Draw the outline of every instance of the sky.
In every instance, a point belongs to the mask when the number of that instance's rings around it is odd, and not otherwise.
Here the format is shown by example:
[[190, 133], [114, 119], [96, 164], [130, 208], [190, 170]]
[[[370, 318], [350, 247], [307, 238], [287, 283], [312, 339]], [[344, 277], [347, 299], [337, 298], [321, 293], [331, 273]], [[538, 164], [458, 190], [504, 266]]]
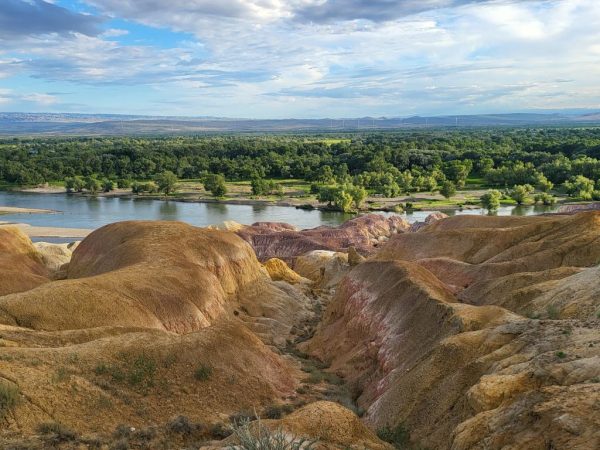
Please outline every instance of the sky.
[[545, 110], [600, 109], [600, 0], [141, 0], [0, 0], [0, 111], [97, 113], [260, 118], [391, 117], [518, 112]]

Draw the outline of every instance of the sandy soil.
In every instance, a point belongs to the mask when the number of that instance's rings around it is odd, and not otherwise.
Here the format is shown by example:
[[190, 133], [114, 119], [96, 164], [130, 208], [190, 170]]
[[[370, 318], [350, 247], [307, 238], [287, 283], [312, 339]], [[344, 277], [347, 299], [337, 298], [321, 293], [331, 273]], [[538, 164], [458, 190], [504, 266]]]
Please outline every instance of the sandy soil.
[[63, 187], [53, 186], [37, 186], [39, 187], [27, 188], [23, 188], [18, 190], [22, 192], [39, 193], [49, 194], [58, 193], [65, 193], [66, 191], [67, 190]]
[[38, 209], [26, 208], [14, 207], [4, 206], [0, 206], [0, 215], [3, 214], [34, 214], [38, 213], [43, 214], [53, 213], [56, 212], [52, 210]]
[[0, 227], [7, 226], [15, 226], [19, 228], [30, 237], [36, 237], [71, 238], [77, 239], [84, 238], [94, 230], [89, 229], [71, 228], [49, 227], [40, 227], [22, 223], [18, 223], [4, 222], [0, 221]]

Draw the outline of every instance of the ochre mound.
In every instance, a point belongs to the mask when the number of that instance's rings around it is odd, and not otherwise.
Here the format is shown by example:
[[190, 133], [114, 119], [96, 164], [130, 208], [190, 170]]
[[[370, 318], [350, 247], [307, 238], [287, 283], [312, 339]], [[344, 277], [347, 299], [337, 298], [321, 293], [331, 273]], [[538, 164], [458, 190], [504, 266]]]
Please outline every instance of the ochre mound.
[[270, 258], [264, 265], [269, 275], [273, 281], [284, 281], [291, 284], [304, 283], [309, 283], [311, 281], [299, 275], [291, 269], [288, 266], [285, 262], [277, 258]]
[[[377, 255], [377, 260], [398, 259], [414, 261], [427, 268], [456, 292], [460, 292], [459, 297], [465, 301], [475, 304], [499, 304], [521, 314], [542, 316], [548, 307], [554, 307], [551, 299], [535, 302], [535, 296], [563, 283], [560, 279], [576, 274], [580, 269], [600, 264], [600, 212], [585, 212], [570, 216], [514, 217], [457, 216], [433, 223], [417, 233], [407, 233], [395, 236]], [[590, 310], [600, 306], [600, 300], [581, 311], [581, 316], [574, 312], [572, 304], [564, 316], [575, 317], [589, 317]], [[569, 302], [556, 302], [557, 314], [561, 314], [561, 308], [566, 307]]]
[[122, 222], [106, 226], [92, 233], [77, 248], [68, 267], [68, 279], [41, 286], [33, 290], [0, 298], [0, 313], [5, 323], [47, 330], [81, 329], [102, 326], [124, 326], [153, 328], [183, 333], [197, 330], [211, 324], [218, 318], [231, 315], [242, 308], [251, 315], [279, 320], [283, 324], [291, 323], [290, 311], [302, 315], [305, 300], [301, 294], [274, 285], [258, 262], [250, 246], [233, 233], [198, 228], [178, 222]]
[[43, 264], [40, 256], [28, 237], [20, 230], [16, 227], [2, 226], [0, 229], [0, 296], [12, 293], [26, 291], [49, 281], [47, 269]]

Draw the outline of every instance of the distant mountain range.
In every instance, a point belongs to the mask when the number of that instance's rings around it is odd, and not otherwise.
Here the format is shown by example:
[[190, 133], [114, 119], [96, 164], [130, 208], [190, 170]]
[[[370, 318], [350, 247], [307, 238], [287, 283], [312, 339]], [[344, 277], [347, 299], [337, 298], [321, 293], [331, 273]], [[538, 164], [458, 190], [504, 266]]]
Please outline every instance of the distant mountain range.
[[219, 132], [278, 132], [329, 131], [344, 132], [433, 127], [486, 127], [509, 126], [553, 126], [600, 125], [600, 112], [570, 113], [520, 113], [422, 117], [418, 116], [403, 118], [370, 117], [339, 119], [244, 119], [209, 117], [181, 117], [93, 114], [51, 113], [14, 113], [0, 113], [0, 135], [8, 136], [23, 135], [84, 135], [185, 134]]

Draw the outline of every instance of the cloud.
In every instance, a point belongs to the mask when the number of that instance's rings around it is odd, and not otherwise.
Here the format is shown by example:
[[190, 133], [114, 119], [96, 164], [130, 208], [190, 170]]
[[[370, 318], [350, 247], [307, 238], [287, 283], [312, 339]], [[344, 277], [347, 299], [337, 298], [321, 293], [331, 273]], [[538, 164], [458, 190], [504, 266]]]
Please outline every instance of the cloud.
[[167, 2], [152, 0], [85, 0], [90, 4], [110, 15], [136, 20], [146, 24], [169, 26], [188, 31], [197, 29], [194, 24], [198, 21], [203, 21], [208, 18], [229, 18], [259, 21], [268, 21], [290, 15], [289, 2], [284, 0], [171, 0]]
[[[227, 0], [220, 2], [197, 0], [84, 0], [105, 16], [115, 17], [114, 28], [94, 36], [78, 32], [26, 35], [22, 39], [2, 42], [0, 49], [0, 77], [16, 86], [13, 81], [21, 77], [34, 80], [37, 92], [72, 91], [71, 100], [104, 107], [104, 111], [140, 111], [164, 114], [245, 116], [254, 117], [301, 117], [467, 113], [522, 110], [532, 108], [597, 106], [600, 102], [598, 57], [600, 53], [600, 4], [595, 0], [498, 0], [490, 1], [446, 0], [399, 1], [321, 0]], [[130, 31], [127, 39], [113, 39], [125, 31]], [[20, 98], [23, 107], [32, 103]]]
[[488, 2], [491, 0], [314, 0], [295, 11], [296, 20], [320, 23], [351, 20], [367, 20], [375, 22], [390, 21], [407, 16], [437, 9], [455, 7], [467, 4]]
[[29, 35], [39, 35], [55, 33], [62, 34], [75, 32], [87, 35], [95, 35], [100, 32], [99, 27], [103, 20], [95, 16], [80, 14], [43, 0], [1, 0], [0, 5], [0, 39], [16, 40]]
[[25, 93], [27, 94], [17, 93], [10, 89], [0, 89], [0, 104], [7, 104], [23, 102], [28, 102], [43, 106], [47, 106], [52, 105], [58, 102], [58, 97], [49, 93]]

